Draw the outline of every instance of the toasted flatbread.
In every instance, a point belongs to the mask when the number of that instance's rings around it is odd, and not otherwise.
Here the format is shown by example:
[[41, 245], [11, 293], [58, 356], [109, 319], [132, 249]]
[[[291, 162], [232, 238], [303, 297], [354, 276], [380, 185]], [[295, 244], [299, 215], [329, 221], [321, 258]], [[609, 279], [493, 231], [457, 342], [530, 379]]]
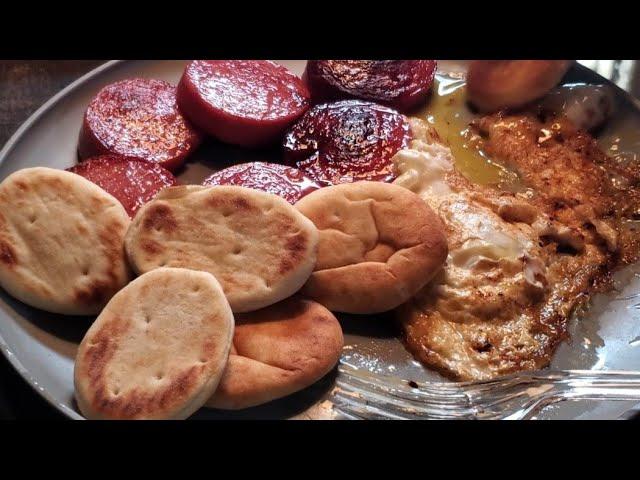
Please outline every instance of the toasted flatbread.
[[441, 268], [447, 256], [447, 243], [442, 222], [419, 196], [401, 187], [380, 182], [365, 181], [327, 187], [311, 193], [295, 204], [296, 208], [314, 222], [319, 231], [320, 240], [315, 270], [303, 288], [302, 293], [334, 311], [362, 314], [388, 311], [405, 302], [426, 285]]
[[274, 195], [238, 186], [182, 186], [165, 189], [152, 201], [138, 211], [126, 236], [125, 245], [131, 264], [139, 274], [161, 266], [190, 268], [207, 271], [215, 275], [222, 287], [234, 312], [246, 312], [266, 307], [292, 295], [305, 283], [315, 264], [318, 234], [313, 224], [285, 200]]
[[309, 386], [327, 374], [339, 360], [343, 344], [343, 336], [340, 324], [331, 312], [316, 302], [295, 297], [255, 312], [237, 315], [233, 344], [226, 370], [216, 391], [206, 405], [211, 408], [230, 409], [240, 409], [259, 405], [293, 393]]
[[89, 419], [183, 419], [195, 412], [212, 394], [216, 388], [226, 365], [233, 335], [233, 314], [217, 280], [210, 273], [176, 268], [161, 268], [143, 275], [135, 280], [113, 297], [88, 331], [78, 350], [74, 371], [76, 398], [81, 412]]
[[96, 185], [80, 176], [66, 171], [38, 167], [20, 170], [6, 178], [0, 185], [0, 284], [9, 294], [27, 304], [51, 312], [73, 315], [88, 315], [98, 313], [113, 295], [129, 281], [129, 273], [123, 246], [124, 237], [130, 221], [122, 205], [112, 196]]

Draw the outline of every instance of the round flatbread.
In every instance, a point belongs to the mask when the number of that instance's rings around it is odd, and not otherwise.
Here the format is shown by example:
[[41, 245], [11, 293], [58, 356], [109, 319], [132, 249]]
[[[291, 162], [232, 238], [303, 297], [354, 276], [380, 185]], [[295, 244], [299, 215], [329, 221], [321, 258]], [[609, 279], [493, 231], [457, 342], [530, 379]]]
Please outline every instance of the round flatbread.
[[135, 280], [113, 297], [88, 331], [78, 350], [74, 372], [76, 399], [81, 412], [89, 419], [184, 419], [200, 408], [216, 389], [226, 364], [233, 335], [234, 322], [232, 312], [217, 280], [209, 273], [184, 269], [162, 268], [143, 275]]
[[207, 271], [215, 275], [222, 287], [234, 312], [253, 311], [275, 303], [294, 294], [307, 280], [315, 264], [318, 234], [313, 224], [286, 201], [278, 196], [239, 186], [223, 186], [207, 187], [191, 185], [164, 189], [154, 200], [143, 207], [135, 217], [126, 236], [125, 245], [131, 264], [137, 272], [143, 273], [162, 266], [181, 267]]
[[0, 185], [0, 284], [9, 294], [27, 304], [50, 312], [72, 315], [89, 315], [98, 313], [113, 295], [129, 281], [129, 273], [123, 246], [124, 237], [130, 221], [126, 212], [118, 200], [93, 183], [76, 174], [60, 170], [39, 167], [20, 170], [6, 178]]
[[324, 188], [313, 192], [296, 203], [296, 208], [316, 224], [320, 237], [316, 268], [301, 292], [333, 311], [362, 314], [377, 313], [390, 310], [405, 302], [426, 285], [442, 266], [447, 256], [447, 244], [443, 226], [439, 218], [419, 196], [399, 186], [378, 182], [358, 182]]
[[339, 360], [343, 345], [343, 336], [340, 324], [332, 313], [316, 302], [294, 297], [256, 312], [237, 315], [233, 344], [226, 370], [216, 391], [206, 405], [211, 408], [230, 409], [240, 409], [255, 406], [296, 392], [313, 384], [327, 374]]

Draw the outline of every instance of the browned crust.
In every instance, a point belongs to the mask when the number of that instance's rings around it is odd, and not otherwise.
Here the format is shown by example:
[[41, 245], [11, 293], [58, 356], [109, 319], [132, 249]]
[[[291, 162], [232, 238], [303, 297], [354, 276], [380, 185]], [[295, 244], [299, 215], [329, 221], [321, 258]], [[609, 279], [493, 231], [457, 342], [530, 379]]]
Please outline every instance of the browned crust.
[[[124, 234], [130, 221], [115, 198], [109, 196], [89, 181], [68, 172], [39, 167], [16, 172], [2, 182], [0, 198], [5, 214], [0, 216], [0, 267], [2, 271], [4, 288], [20, 300], [35, 307], [58, 313], [77, 314], [97, 314], [112, 295], [126, 283], [129, 274], [125, 259], [123, 244]], [[92, 254], [79, 253], [86, 265], [73, 266], [72, 270], [63, 272], [67, 276], [61, 280], [59, 267], [71, 264], [66, 246], [77, 237], [92, 238]], [[46, 221], [51, 221], [51, 212], [39, 204], [56, 204], [57, 211], [67, 213], [62, 206], [73, 205], [73, 212], [69, 212], [69, 222], [63, 223], [65, 227], [46, 230], [39, 218], [47, 216]], [[24, 205], [33, 205], [33, 215], [28, 218]], [[95, 228], [90, 233], [85, 222], [94, 222]], [[80, 195], [84, 202], [78, 201]]]
[[286, 242], [285, 247], [287, 255], [282, 258], [278, 269], [279, 273], [283, 275], [295, 268], [295, 266], [302, 262], [309, 247], [309, 238], [301, 232], [290, 237]]
[[338, 361], [342, 350], [343, 338], [341, 327], [334, 315], [318, 303], [296, 297], [291, 298], [256, 312], [237, 315], [233, 349], [225, 372], [216, 392], [206, 405], [213, 408], [240, 409], [258, 405], [293, 393], [314, 383], [328, 373]]
[[[454, 335], [463, 336], [465, 345], [463, 351], [471, 358], [482, 363], [487, 362], [482, 375], [471, 374], [468, 369], [469, 365], [457, 366], [450, 356], [431, 347], [433, 339], [432, 335], [439, 335], [434, 331], [435, 323], [441, 321], [435, 312], [421, 313], [424, 306], [416, 307], [407, 303], [396, 309], [396, 318], [404, 327], [401, 338], [408, 351], [417, 359], [428, 367], [453, 380], [462, 381], [483, 380], [524, 370], [534, 370], [547, 366], [553, 353], [559, 344], [568, 338], [565, 322], [556, 314], [556, 328], [547, 328], [541, 323], [531, 324], [531, 331], [538, 334], [538, 345], [536, 349], [525, 352], [497, 347], [501, 345], [502, 335], [510, 335], [509, 329], [518, 329], [517, 325], [507, 322], [500, 325], [500, 329], [494, 328], [484, 328], [479, 322], [475, 332], [458, 332]], [[420, 326], [416, 329], [416, 321]]]
[[168, 233], [176, 231], [178, 227], [177, 222], [173, 215], [170, 207], [164, 203], [158, 202], [154, 202], [145, 211], [145, 215], [142, 224], [142, 229], [145, 231], [150, 231], [154, 230], [158, 231], [162, 230]]
[[0, 241], [0, 261], [6, 266], [10, 267], [14, 267], [17, 263], [17, 256], [11, 245], [1, 240]]
[[[200, 308], [194, 321], [202, 323], [204, 330], [195, 330], [193, 325], [188, 327], [191, 336], [186, 339], [191, 348], [179, 354], [193, 354], [193, 361], [171, 365], [171, 358], [158, 357], [158, 366], [162, 369], [155, 380], [142, 375], [145, 383], [128, 383], [114, 364], [125, 365], [132, 376], [152, 369], [157, 363], [149, 364], [147, 355], [133, 360], [120, 348], [135, 348], [130, 339], [137, 338], [146, 342], [166, 342], [169, 329], [182, 329], [182, 324], [175, 323], [165, 309], [174, 308], [173, 300], [161, 300], [150, 305], [149, 298], [167, 298], [162, 293], [172, 289], [171, 298], [181, 300], [186, 295], [204, 291], [206, 301], [227, 303], [215, 279], [209, 274], [181, 269], [161, 269], [138, 278], [135, 282], [115, 296], [95, 322], [81, 343], [76, 358], [74, 375], [77, 399], [81, 411], [89, 418], [129, 419], [180, 418], [197, 405], [192, 402], [203, 402], [217, 384], [222, 373], [231, 339], [233, 320], [228, 305], [215, 304], [213, 313]], [[156, 304], [158, 314], [164, 316], [166, 324], [153, 329]], [[139, 317], [141, 307], [144, 317]], [[135, 287], [135, 292], [126, 290]], [[166, 360], [170, 365], [162, 366]]]
[[145, 239], [140, 242], [141, 249], [147, 254], [152, 255], [156, 255], [164, 251], [164, 249], [162, 245], [156, 241], [149, 239]]
[[349, 222], [360, 222], [361, 218], [350, 218], [338, 223], [331, 219], [335, 201], [341, 201], [346, 198], [350, 201], [370, 202], [371, 217], [378, 237], [372, 248], [350, 263], [327, 268], [320, 257], [314, 272], [303, 288], [303, 293], [335, 311], [364, 314], [388, 311], [405, 302], [423, 288], [440, 269], [446, 259], [448, 250], [444, 227], [440, 219], [419, 196], [401, 187], [377, 182], [357, 182], [352, 184], [324, 188], [309, 195], [296, 205], [302, 213], [312, 220], [320, 232], [320, 250], [348, 248], [339, 244], [322, 244], [329, 241], [322, 231], [335, 230], [347, 233], [357, 228]]
[[88, 377], [88, 385], [94, 396], [88, 400], [91, 409], [96, 412], [100, 412], [100, 416], [116, 419], [127, 419], [146, 418], [151, 411], [155, 414], [164, 411], [170, 411], [180, 404], [182, 400], [192, 392], [196, 386], [198, 378], [205, 367], [204, 365], [195, 365], [173, 377], [163, 379], [164, 386], [152, 392], [145, 392], [135, 389], [124, 394], [116, 391], [109, 391], [106, 381], [106, 370], [109, 363], [117, 351], [119, 339], [126, 335], [130, 323], [118, 317], [113, 317], [98, 330], [89, 344], [83, 345], [78, 354], [82, 367], [76, 375]]
[[[480, 133], [478, 143], [492, 158], [499, 160], [518, 171], [522, 183], [536, 192], [530, 197], [516, 199], [529, 207], [526, 213], [539, 212], [568, 227], [585, 241], [584, 251], [564, 253], [554, 239], [539, 238], [543, 257], [547, 259], [548, 290], [533, 304], [518, 310], [529, 318], [526, 324], [518, 323], [516, 318], [493, 318], [468, 322], [443, 318], [435, 302], [436, 296], [423, 295], [397, 309], [398, 318], [404, 327], [404, 340], [408, 348], [421, 362], [451, 378], [459, 380], [473, 380], [544, 367], [549, 363], [558, 345], [568, 337], [567, 324], [573, 312], [582, 307], [595, 292], [608, 290], [612, 271], [628, 262], [637, 260], [640, 249], [634, 232], [626, 231], [626, 221], [640, 205], [638, 191], [640, 176], [637, 172], [625, 172], [599, 150], [593, 138], [559, 118], [543, 124], [533, 115], [499, 115], [485, 116], [472, 126]], [[499, 208], [502, 199], [516, 200], [513, 194], [469, 184], [454, 171], [447, 179], [448, 183], [469, 194], [470, 198], [515, 224], [523, 219]], [[576, 212], [582, 209], [607, 222], [620, 234], [618, 251], [612, 252], [590, 226], [588, 220]], [[607, 184], [605, 172], [612, 171], [629, 180], [629, 186], [622, 192]], [[519, 337], [523, 332], [530, 335], [536, 340], [524, 348], [519, 345]], [[454, 345], [444, 345], [442, 338], [446, 336]], [[469, 365], [478, 367], [477, 373], [470, 370]], [[528, 216], [532, 223], [537, 214]]]
[[140, 274], [162, 266], [179, 267], [210, 272], [219, 280], [234, 311], [252, 311], [276, 302], [295, 293], [309, 276], [315, 259], [317, 233], [312, 224], [286, 201], [274, 195], [236, 186], [184, 186], [165, 189], [151, 202], [139, 210], [125, 238], [125, 248], [132, 266]]

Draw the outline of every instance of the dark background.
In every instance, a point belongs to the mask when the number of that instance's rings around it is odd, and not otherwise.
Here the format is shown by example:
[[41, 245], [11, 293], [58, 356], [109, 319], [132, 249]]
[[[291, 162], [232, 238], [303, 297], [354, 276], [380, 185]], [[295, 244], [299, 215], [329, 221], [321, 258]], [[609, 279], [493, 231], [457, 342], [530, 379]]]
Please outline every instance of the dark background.
[[[104, 62], [95, 60], [47, 61], [30, 60], [26, 61], [12, 61], [0, 60], [0, 147], [4, 144], [26, 119], [49, 98], [76, 79]], [[59, 413], [35, 392], [10, 365], [4, 356], [0, 355], [0, 419], [64, 419], [63, 415]], [[638, 61], [629, 60], [621, 61], [579, 61], [640, 98], [640, 66]]]

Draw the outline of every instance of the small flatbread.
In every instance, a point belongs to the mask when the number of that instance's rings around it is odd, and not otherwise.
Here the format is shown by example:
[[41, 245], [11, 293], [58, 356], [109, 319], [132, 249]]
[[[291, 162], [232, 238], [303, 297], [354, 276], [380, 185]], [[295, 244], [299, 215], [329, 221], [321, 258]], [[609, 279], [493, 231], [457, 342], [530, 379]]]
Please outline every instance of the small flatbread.
[[161, 268], [143, 275], [135, 280], [113, 297], [88, 331], [78, 350], [74, 371], [76, 398], [81, 412], [89, 419], [184, 419], [196, 411], [215, 391], [226, 364], [233, 335], [234, 322], [232, 312], [217, 280], [209, 273], [183, 269]]
[[126, 212], [118, 200], [91, 182], [76, 174], [48, 168], [39, 167], [20, 170], [6, 178], [0, 185], [0, 284], [9, 294], [27, 304], [50, 312], [72, 315], [89, 315], [98, 313], [113, 295], [129, 281], [129, 273], [123, 246], [124, 237], [130, 221]]
[[159, 193], [155, 199], [138, 211], [126, 236], [125, 245], [131, 264], [137, 272], [143, 273], [162, 266], [181, 267], [207, 271], [215, 275], [222, 287], [234, 312], [246, 312], [266, 307], [292, 295], [303, 285], [311, 273], [315, 264], [318, 236], [315, 226], [284, 199], [274, 195], [238, 186], [220, 186], [208, 187], [192, 185], [168, 188]]
[[295, 204], [296, 208], [315, 223], [320, 236], [316, 268], [301, 292], [333, 311], [361, 314], [377, 313], [390, 310], [405, 302], [426, 285], [442, 267], [447, 255], [447, 242], [441, 220], [419, 196], [401, 187], [385, 183], [364, 181], [324, 188], [311, 193]]
[[332, 313], [316, 302], [294, 297], [256, 312], [237, 315], [233, 344], [226, 370], [216, 391], [206, 405], [211, 408], [230, 409], [240, 409], [255, 406], [293, 393], [311, 385], [327, 374], [339, 360], [343, 345], [343, 336], [340, 324]]

